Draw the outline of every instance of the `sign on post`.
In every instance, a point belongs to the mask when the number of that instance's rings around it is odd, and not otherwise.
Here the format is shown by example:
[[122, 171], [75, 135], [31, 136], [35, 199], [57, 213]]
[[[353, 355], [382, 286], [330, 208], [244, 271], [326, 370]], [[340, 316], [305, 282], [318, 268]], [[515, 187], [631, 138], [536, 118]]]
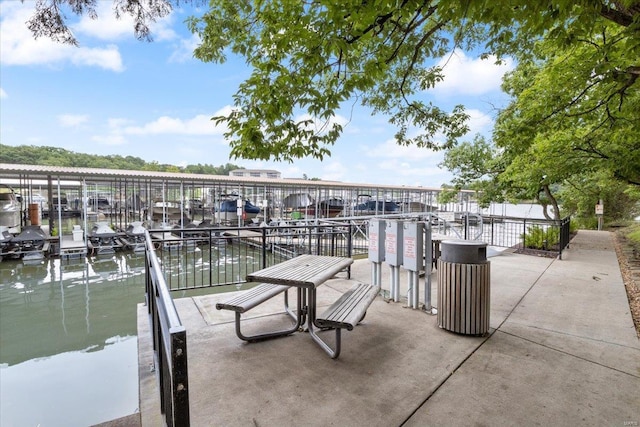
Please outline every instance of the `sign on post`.
[[403, 265], [405, 269], [413, 271], [419, 271], [423, 270], [423, 232], [424, 224], [417, 222], [404, 222], [403, 239]]
[[398, 221], [387, 221], [386, 225], [385, 242], [385, 259], [386, 263], [392, 266], [400, 266], [402, 263], [402, 223]]
[[385, 239], [385, 220], [373, 219], [369, 223], [368, 231], [369, 235], [369, 244], [368, 257], [369, 261], [378, 263], [384, 261], [385, 251], [384, 243]]

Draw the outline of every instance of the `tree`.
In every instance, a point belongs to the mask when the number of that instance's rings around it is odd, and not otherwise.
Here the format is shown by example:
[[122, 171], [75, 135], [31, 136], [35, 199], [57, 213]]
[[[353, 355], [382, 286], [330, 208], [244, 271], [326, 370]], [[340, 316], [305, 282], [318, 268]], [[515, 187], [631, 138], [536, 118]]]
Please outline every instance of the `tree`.
[[556, 219], [560, 214], [558, 197], [565, 199], [564, 207], [582, 215], [592, 215], [592, 206], [600, 199], [620, 199], [619, 208], [608, 211], [611, 218], [630, 213], [634, 198], [624, 196], [626, 186], [640, 186], [640, 94], [636, 82], [638, 76], [634, 70], [636, 57], [628, 53], [640, 48], [622, 35], [625, 30], [602, 19], [590, 35], [583, 35], [572, 44], [559, 46], [557, 40], [548, 35], [533, 45], [529, 56], [522, 56], [517, 68], [505, 77], [503, 88], [514, 99], [499, 115], [494, 131], [493, 146], [482, 140], [462, 144], [448, 152], [443, 165], [457, 174], [455, 185], [472, 184], [494, 200], [502, 193], [503, 197], [534, 198], [544, 205], [551, 204]]
[[[359, 101], [377, 113], [386, 114], [397, 129], [396, 139], [399, 144], [414, 144], [433, 149], [450, 148], [466, 130], [464, 110], [460, 105], [448, 112], [424, 101], [420, 93], [442, 79], [442, 69], [429, 66], [428, 59], [442, 56], [457, 46], [468, 48], [486, 45], [487, 51], [501, 55], [518, 53], [523, 59], [542, 35], [551, 34], [558, 44], [573, 44], [576, 39], [589, 34], [605, 20], [620, 28], [619, 36], [628, 41], [630, 46], [639, 41], [640, 1], [582, 1], [536, 2], [524, 1], [498, 2], [450, 1], [398, 1], [302, 2], [296, 0], [231, 2], [224, 0], [212, 0], [210, 11], [200, 18], [192, 18], [188, 25], [203, 40], [194, 55], [202, 60], [224, 62], [227, 52], [243, 56], [253, 70], [251, 76], [241, 84], [234, 99], [236, 108], [228, 115], [215, 118], [217, 122], [227, 124], [233, 156], [265, 159], [270, 157], [287, 160], [305, 156], [323, 157], [331, 153], [329, 148], [340, 136], [342, 124], [333, 120], [342, 104]], [[618, 71], [631, 79], [635, 72], [634, 67]], [[445, 142], [439, 143], [433, 137], [439, 133], [445, 134]]]
[[[67, 18], [65, 12], [67, 8], [75, 15], [85, 15], [93, 19], [99, 18], [95, 9], [98, 0], [37, 0], [34, 14], [26, 23], [35, 38], [42, 37], [48, 37], [55, 41], [69, 44], [78, 45], [78, 41], [68, 27], [66, 22]], [[134, 20], [134, 35], [140, 40], [152, 41], [149, 27], [150, 23], [166, 16], [172, 11], [172, 4], [179, 5], [181, 0], [113, 0], [113, 9], [115, 16], [119, 18], [129, 14]], [[182, 0], [183, 4], [192, 0]]]

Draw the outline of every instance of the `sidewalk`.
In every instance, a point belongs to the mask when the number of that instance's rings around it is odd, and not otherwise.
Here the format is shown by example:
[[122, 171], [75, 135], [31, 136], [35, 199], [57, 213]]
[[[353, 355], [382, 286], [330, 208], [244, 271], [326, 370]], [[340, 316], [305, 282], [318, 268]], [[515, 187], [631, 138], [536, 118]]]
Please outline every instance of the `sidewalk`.
[[[235, 336], [232, 312], [215, 310], [215, 302], [230, 296], [213, 295], [176, 300], [176, 305], [188, 332], [190, 417], [192, 426], [228, 425], [251, 426], [351, 426], [496, 425], [533, 424], [640, 425], [640, 344], [634, 328], [610, 233], [580, 231], [560, 260], [504, 252], [491, 258], [491, 333], [486, 337], [461, 336], [438, 328], [436, 316], [379, 298], [371, 305], [364, 322], [353, 331], [343, 333], [342, 354], [332, 361], [305, 333], [259, 343], [245, 344]], [[141, 414], [143, 427], [159, 425], [160, 418], [154, 374], [149, 371], [150, 341], [145, 307], [140, 306], [138, 319], [139, 339]], [[286, 319], [280, 298], [276, 298], [252, 311], [245, 329], [271, 327]], [[348, 286], [343, 279], [334, 279], [319, 289], [320, 305], [329, 305]], [[370, 282], [370, 263], [365, 260], [355, 261], [351, 277]], [[390, 268], [383, 266], [383, 288], [388, 289]], [[433, 274], [432, 301], [437, 301], [437, 274]]]

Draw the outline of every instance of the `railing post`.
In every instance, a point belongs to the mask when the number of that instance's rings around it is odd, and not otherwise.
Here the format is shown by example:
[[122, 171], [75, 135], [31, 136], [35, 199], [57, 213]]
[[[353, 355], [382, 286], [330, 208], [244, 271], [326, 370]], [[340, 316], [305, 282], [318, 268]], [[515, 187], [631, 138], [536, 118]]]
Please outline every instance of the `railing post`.
[[464, 232], [464, 239], [467, 240], [468, 240], [469, 232], [469, 212], [467, 212], [465, 213]]
[[491, 246], [493, 246], [493, 245], [494, 239], [493, 241], [495, 230], [495, 218], [493, 217], [491, 217]]
[[262, 246], [261, 250], [262, 256], [262, 267], [263, 269], [267, 267], [267, 250], [266, 231], [266, 227], [262, 227], [261, 229], [262, 237], [261, 235], [262, 241]]
[[158, 260], [148, 231], [145, 231], [145, 288], [153, 346], [154, 357], [160, 396], [160, 408], [167, 426], [190, 426], [187, 356], [187, 342], [186, 331], [180, 320]]
[[[347, 240], [347, 257], [350, 258], [352, 257], [352, 238], [353, 240], [352, 231], [352, 225], [353, 224], [349, 223], [348, 228], [348, 236], [349, 236]], [[347, 275], [348, 279], [351, 279], [351, 266], [349, 266], [347, 271]]]
[[174, 425], [187, 427], [190, 425], [189, 412], [188, 383], [187, 354], [186, 330], [183, 327], [182, 331], [171, 334], [172, 362], [172, 368], [173, 376], [172, 380], [173, 388], [173, 398], [174, 408], [173, 406]]

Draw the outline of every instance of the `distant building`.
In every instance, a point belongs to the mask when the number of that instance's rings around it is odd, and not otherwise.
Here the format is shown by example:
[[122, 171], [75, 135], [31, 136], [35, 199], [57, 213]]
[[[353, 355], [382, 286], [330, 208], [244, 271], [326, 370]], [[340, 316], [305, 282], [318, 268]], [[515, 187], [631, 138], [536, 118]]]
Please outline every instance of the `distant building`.
[[281, 174], [279, 171], [273, 170], [236, 169], [229, 172], [229, 176], [238, 177], [264, 178], [275, 179], [281, 179]]

